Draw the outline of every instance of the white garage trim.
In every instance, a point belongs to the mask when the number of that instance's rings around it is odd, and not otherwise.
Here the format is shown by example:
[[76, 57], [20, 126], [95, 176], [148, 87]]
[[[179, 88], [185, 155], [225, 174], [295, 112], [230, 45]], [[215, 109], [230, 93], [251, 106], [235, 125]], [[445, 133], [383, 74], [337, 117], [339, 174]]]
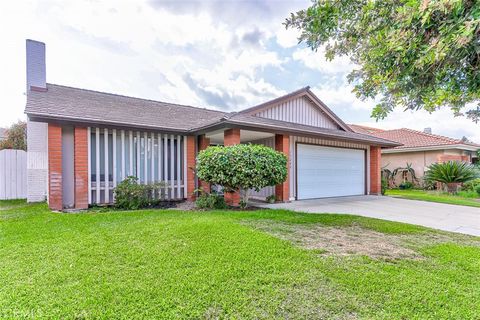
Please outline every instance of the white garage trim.
[[[358, 148], [331, 146], [297, 142], [295, 145], [295, 198], [298, 200], [328, 197], [347, 196], [367, 194], [368, 190], [367, 163], [367, 149], [363, 148]], [[314, 174], [324, 178], [318, 180], [325, 180], [318, 184], [309, 178]], [[344, 165], [347, 169], [347, 165], [352, 163], [351, 170], [344, 170], [339, 167]], [[344, 157], [349, 159], [347, 163], [341, 163]], [[317, 161], [324, 163], [319, 163], [318, 171], [315, 166]], [[309, 162], [308, 152], [310, 152], [310, 159], [316, 163]], [[328, 170], [330, 164], [333, 171]], [[300, 172], [303, 168], [304, 172]]]

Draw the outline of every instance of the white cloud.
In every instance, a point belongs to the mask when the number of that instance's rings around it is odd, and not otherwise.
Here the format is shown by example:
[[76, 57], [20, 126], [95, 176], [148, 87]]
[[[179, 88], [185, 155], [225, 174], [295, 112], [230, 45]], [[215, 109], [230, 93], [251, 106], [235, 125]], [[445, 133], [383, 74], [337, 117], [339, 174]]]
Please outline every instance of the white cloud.
[[329, 74], [340, 73], [347, 73], [351, 71], [354, 67], [349, 58], [345, 56], [335, 58], [331, 61], [328, 61], [325, 57], [325, 51], [323, 47], [321, 47], [315, 52], [308, 48], [302, 48], [296, 49], [292, 56], [294, 60], [301, 62], [306, 67], [312, 69], [317, 70], [323, 73]]
[[300, 32], [296, 29], [291, 29], [279, 28], [281, 29], [276, 32], [276, 42], [281, 46], [285, 48], [290, 48], [296, 46], [298, 43], [298, 39], [300, 35]]

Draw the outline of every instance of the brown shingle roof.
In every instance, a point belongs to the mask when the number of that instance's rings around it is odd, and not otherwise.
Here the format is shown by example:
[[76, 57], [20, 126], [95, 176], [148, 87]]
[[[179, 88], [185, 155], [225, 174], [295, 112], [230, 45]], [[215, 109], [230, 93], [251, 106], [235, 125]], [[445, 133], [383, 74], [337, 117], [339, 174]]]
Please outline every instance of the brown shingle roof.
[[358, 125], [354, 124], [349, 124], [349, 127], [355, 132], [365, 134], [370, 134], [386, 131], [382, 129], [365, 126]]
[[47, 84], [47, 91], [43, 92], [31, 91], [29, 93], [25, 112], [30, 116], [36, 117], [89, 122], [94, 123], [111, 124], [156, 129], [161, 128], [167, 131], [185, 131], [217, 121], [224, 116], [224, 112], [176, 104], [162, 102], [106, 93], [51, 84]]
[[[434, 134], [431, 134], [406, 128], [387, 130], [371, 128], [374, 129], [367, 133], [373, 136], [401, 143], [403, 145], [395, 147], [395, 149], [422, 148], [455, 145], [459, 145], [459, 144], [476, 147], [480, 147], [480, 145], [462, 140], [463, 139], [456, 139]], [[354, 131], [364, 133], [367, 127], [355, 125], [349, 125]]]
[[316, 136], [347, 141], [355, 141], [387, 147], [397, 146], [398, 143], [368, 135], [360, 134], [349, 131], [329, 129], [258, 117], [243, 113], [229, 113], [202, 108], [162, 102], [119, 95], [52, 84], [47, 84], [47, 90], [30, 90], [27, 99], [26, 112], [32, 120], [49, 121], [56, 120], [123, 127], [138, 128], [184, 133], [197, 133], [206, 128], [217, 126], [241, 126], [262, 129], [270, 129], [276, 132], [288, 132], [294, 134]]

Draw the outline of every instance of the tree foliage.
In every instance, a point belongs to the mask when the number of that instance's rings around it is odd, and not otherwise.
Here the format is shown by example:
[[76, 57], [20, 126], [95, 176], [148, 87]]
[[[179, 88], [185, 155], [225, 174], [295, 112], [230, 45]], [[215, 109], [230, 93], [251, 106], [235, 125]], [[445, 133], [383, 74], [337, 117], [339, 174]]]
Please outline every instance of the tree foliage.
[[301, 32], [299, 40], [315, 50], [322, 46], [326, 45], [326, 58], [331, 60], [336, 56], [348, 55], [358, 68], [349, 74], [348, 79], [355, 84], [354, 90], [358, 97], [365, 99], [380, 96], [380, 101], [373, 110], [372, 117], [383, 120], [396, 106], [413, 110], [424, 109], [431, 112], [443, 107], [450, 107], [456, 115], [465, 115], [475, 121], [480, 120], [480, 0], [316, 0], [310, 7], [292, 14], [286, 21], [287, 28], [298, 28]]
[[7, 129], [6, 134], [6, 139], [0, 142], [0, 150], [4, 149], [8, 149], [25, 150], [25, 152], [27, 148], [26, 137], [26, 121], [19, 121], [14, 124], [9, 128]]
[[[226, 192], [230, 192], [242, 190], [247, 191], [251, 189], [258, 191], [264, 187], [276, 185], [284, 182], [287, 177], [287, 159], [285, 155], [266, 146], [249, 144], [241, 144], [232, 146], [212, 146], [200, 152], [197, 157], [196, 172], [199, 179], [214, 184], [223, 186]], [[248, 192], [244, 192], [244, 202], [248, 201]]]

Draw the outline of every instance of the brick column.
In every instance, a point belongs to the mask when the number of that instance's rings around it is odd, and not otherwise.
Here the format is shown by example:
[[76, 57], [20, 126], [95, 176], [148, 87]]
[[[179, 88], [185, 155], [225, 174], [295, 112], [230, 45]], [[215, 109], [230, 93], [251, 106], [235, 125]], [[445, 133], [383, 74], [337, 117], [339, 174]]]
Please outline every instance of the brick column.
[[75, 198], [75, 209], [88, 209], [88, 144], [87, 135], [88, 133], [87, 128], [83, 127], [74, 127], [74, 166], [75, 192], [74, 190]]
[[371, 146], [370, 149], [370, 195], [381, 195], [381, 147]]
[[187, 179], [187, 185], [186, 196], [188, 201], [195, 201], [196, 197], [194, 191], [196, 187], [195, 184], [195, 175], [194, 170], [196, 162], [195, 136], [187, 136], [186, 141], [186, 149], [187, 155], [186, 153], [187, 163], [187, 172], [184, 173]]
[[289, 201], [289, 160], [290, 162], [289, 155], [289, 136], [285, 135], [277, 134], [275, 137], [275, 150], [281, 152], [287, 156], [287, 178], [285, 182], [275, 186], [275, 192], [276, 200], [281, 202], [285, 202]]
[[[232, 128], [234, 129], [229, 129], [224, 131], [224, 146], [229, 146], [233, 145], [240, 144], [240, 129], [236, 128]], [[238, 206], [240, 202], [240, 195], [239, 191], [235, 191], [237, 192], [226, 192], [224, 195], [225, 200], [228, 205], [234, 206]]]
[[[210, 143], [210, 139], [208, 138], [204, 135], [201, 135], [198, 137], [199, 141], [199, 146], [198, 150], [200, 151], [204, 150], [209, 147]], [[204, 192], [210, 193], [210, 184], [206, 182], [199, 180], [199, 184], [201, 188], [202, 188]]]
[[54, 124], [48, 124], [48, 185], [49, 195], [48, 200], [49, 208], [53, 210], [63, 210], [62, 187], [62, 130], [61, 126]]

